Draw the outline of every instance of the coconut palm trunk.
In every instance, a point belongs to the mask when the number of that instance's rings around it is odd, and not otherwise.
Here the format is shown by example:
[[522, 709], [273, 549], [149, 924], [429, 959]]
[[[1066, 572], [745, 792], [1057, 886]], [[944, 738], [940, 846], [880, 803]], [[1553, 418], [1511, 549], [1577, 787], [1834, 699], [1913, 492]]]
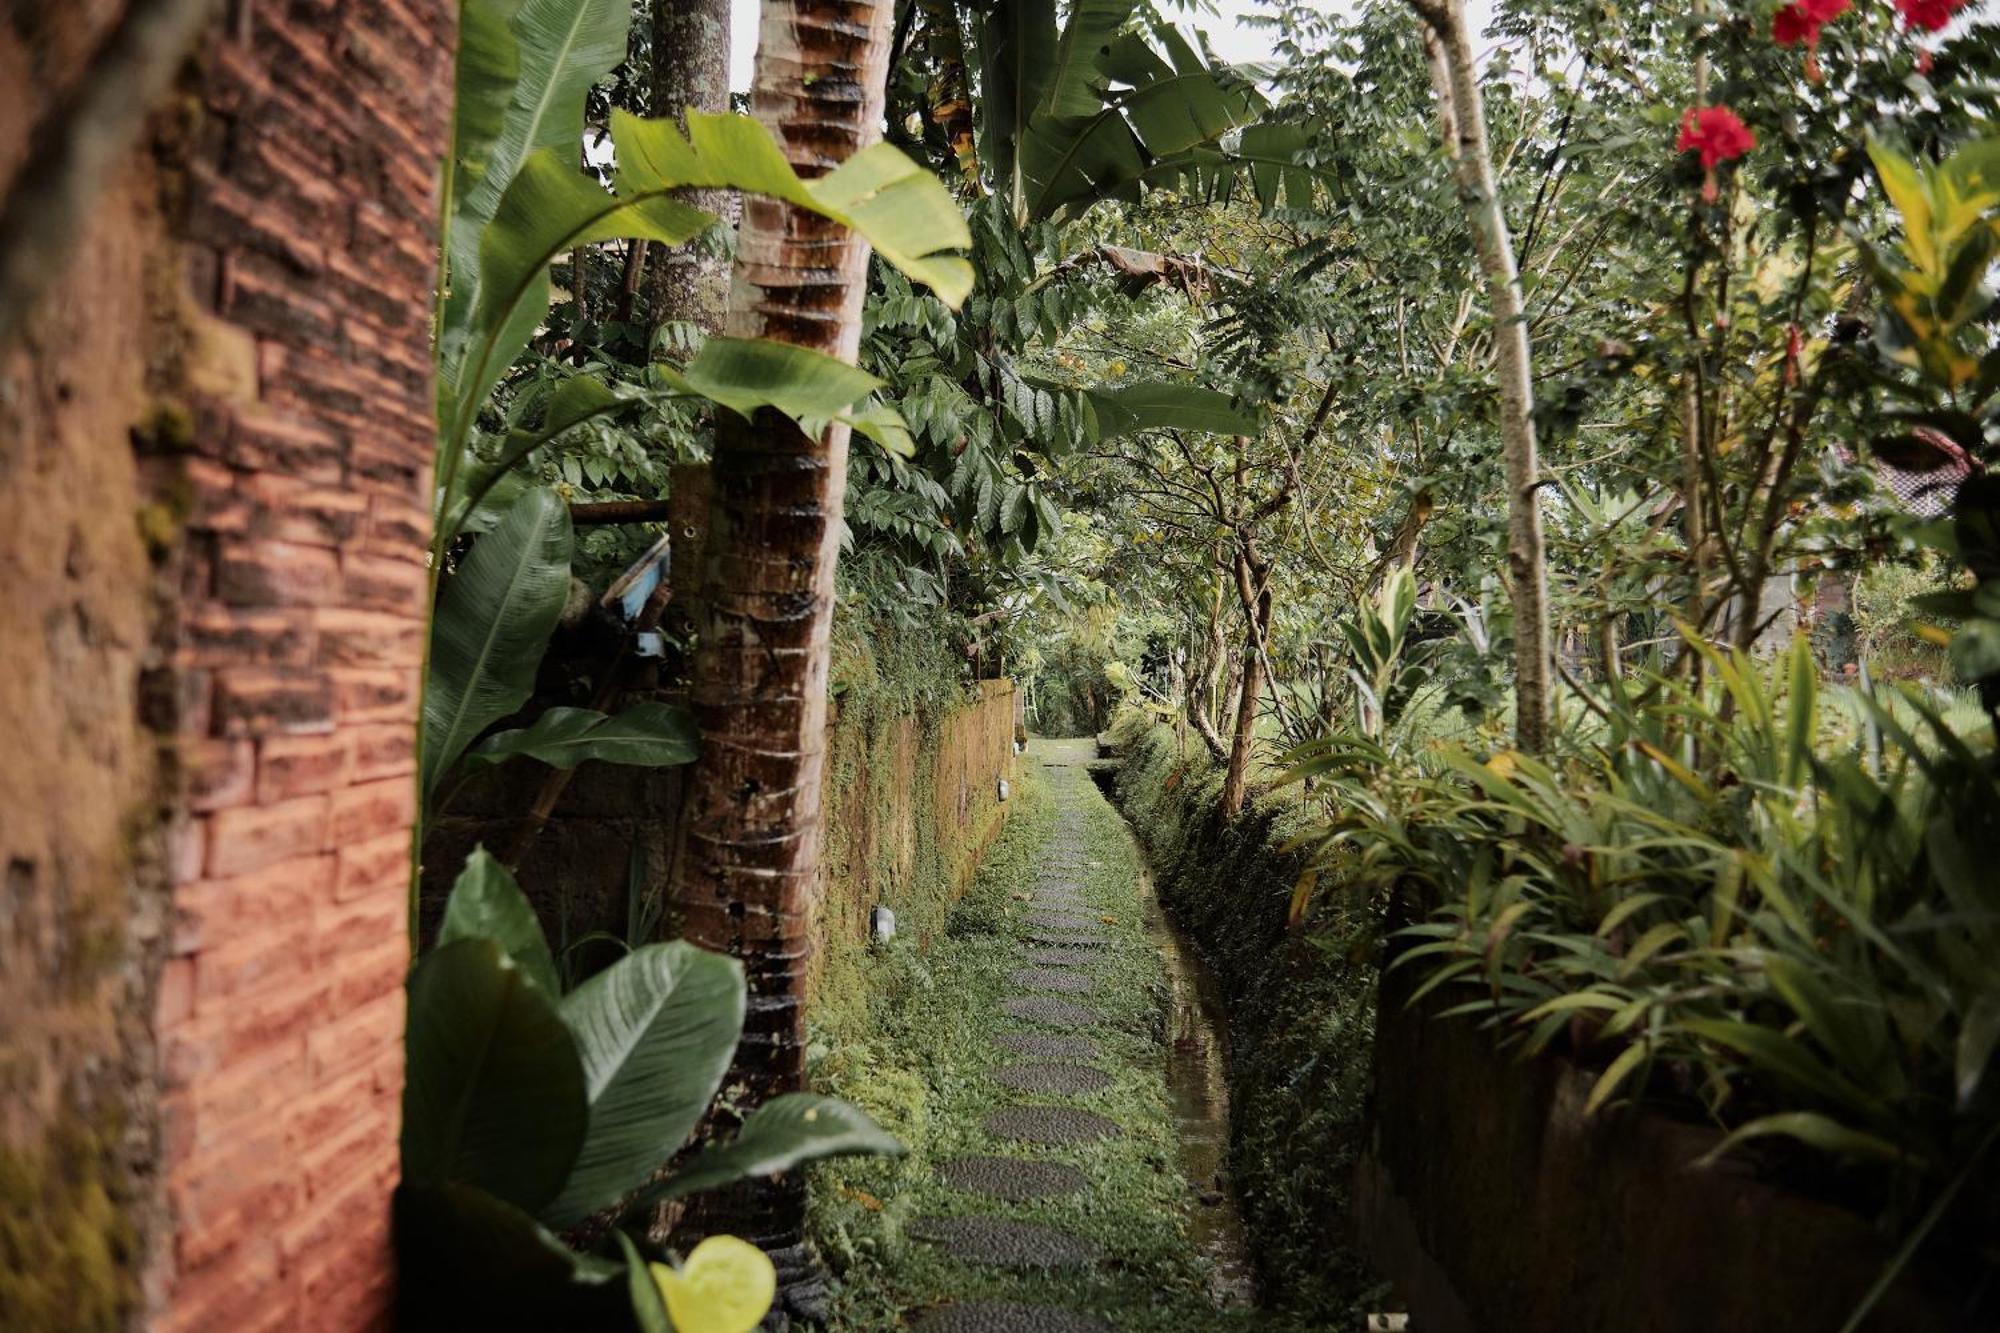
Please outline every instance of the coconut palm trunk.
[[[686, 939], [743, 959], [749, 986], [748, 1019], [729, 1085], [750, 1106], [803, 1084], [803, 1006], [812, 899], [819, 867], [829, 645], [848, 444], [845, 426], [811, 437], [769, 412], [748, 423], [724, 411], [717, 424], [692, 702], [704, 737], [683, 814], [683, 843], [668, 892]], [[888, 3], [764, 0], [751, 106], [803, 177], [820, 176], [880, 136], [892, 7]], [[733, 336], [771, 338], [854, 361], [870, 247], [839, 225], [773, 200], [745, 198], [725, 328]], [[802, 1232], [802, 1192], [798, 1185], [760, 1191], [758, 1205], [729, 1218], [731, 1229], [772, 1251], [795, 1252]]]

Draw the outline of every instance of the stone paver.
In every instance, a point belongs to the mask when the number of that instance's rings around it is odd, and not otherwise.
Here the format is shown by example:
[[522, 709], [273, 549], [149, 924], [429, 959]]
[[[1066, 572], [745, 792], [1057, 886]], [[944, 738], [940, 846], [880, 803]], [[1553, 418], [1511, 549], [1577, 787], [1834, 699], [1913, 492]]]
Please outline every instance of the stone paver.
[[1025, 1106], [1005, 1107], [987, 1115], [982, 1123], [988, 1133], [1000, 1138], [1035, 1144], [1051, 1145], [1085, 1143], [1122, 1136], [1123, 1131], [1115, 1122], [1095, 1113], [1068, 1106], [1051, 1105]]
[[1092, 1264], [1102, 1256], [1096, 1244], [1050, 1227], [995, 1217], [974, 1215], [960, 1217], [915, 1219], [907, 1229], [909, 1236], [942, 1246], [950, 1255], [967, 1262], [1019, 1269], [1074, 1268]]
[[1112, 1079], [1104, 1070], [1089, 1065], [1059, 1062], [1025, 1062], [999, 1066], [989, 1072], [989, 1077], [1003, 1086], [1019, 1091], [1069, 1095], [1081, 1095], [1099, 1090], [1109, 1085]]
[[1095, 979], [1088, 974], [1067, 968], [1023, 967], [1009, 973], [1010, 982], [1024, 989], [1074, 994], [1084, 994], [1095, 990]]
[[1050, 946], [1028, 949], [1023, 956], [1028, 963], [1036, 967], [1082, 968], [1096, 960], [1087, 950], [1071, 949]]
[[1109, 1326], [1096, 1319], [1056, 1307], [1007, 1301], [970, 1301], [939, 1308], [922, 1316], [913, 1327], [923, 1333], [1110, 1333]]
[[1098, 1046], [1086, 1038], [1035, 1032], [1010, 1032], [1001, 1034], [994, 1039], [994, 1046], [1004, 1052], [1027, 1059], [1084, 1062], [1095, 1060], [1098, 1056]]
[[1095, 1027], [1104, 1021], [1096, 1009], [1047, 996], [1035, 995], [1022, 995], [1002, 999], [1001, 1010], [1010, 1017], [1023, 1021], [1051, 1027]]
[[951, 1160], [939, 1165], [939, 1175], [949, 1185], [965, 1192], [1014, 1203], [1073, 1194], [1083, 1189], [1087, 1182], [1083, 1172], [1067, 1164], [1000, 1156], [976, 1156]]

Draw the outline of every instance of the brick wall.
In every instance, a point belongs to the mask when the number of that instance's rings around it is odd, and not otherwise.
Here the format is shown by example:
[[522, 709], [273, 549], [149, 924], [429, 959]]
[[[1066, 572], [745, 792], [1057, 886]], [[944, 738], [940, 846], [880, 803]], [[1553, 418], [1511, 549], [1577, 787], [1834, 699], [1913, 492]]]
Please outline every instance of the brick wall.
[[383, 1319], [391, 1296], [388, 1200], [396, 1175], [415, 727], [426, 602], [431, 402], [427, 326], [434, 262], [436, 170], [449, 122], [451, 5], [442, 0], [232, 0], [201, 54], [179, 229], [194, 356], [185, 395], [190, 431], [141, 460], [146, 480], [184, 516], [176, 594], [141, 692], [176, 761], [181, 797], [170, 803], [167, 947], [155, 1008], [162, 1076], [162, 1159], [172, 1243], [157, 1248], [148, 1288], [162, 1329], [362, 1328]]

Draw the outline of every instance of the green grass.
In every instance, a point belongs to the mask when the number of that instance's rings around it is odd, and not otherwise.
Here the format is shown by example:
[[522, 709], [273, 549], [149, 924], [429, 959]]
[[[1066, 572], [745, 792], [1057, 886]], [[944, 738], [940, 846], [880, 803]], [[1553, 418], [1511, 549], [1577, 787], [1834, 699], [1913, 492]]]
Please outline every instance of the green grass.
[[[1207, 1278], [1185, 1235], [1185, 1217], [1197, 1203], [1177, 1164], [1174, 1130], [1165, 1094], [1165, 986], [1161, 961], [1141, 925], [1142, 862], [1123, 823], [1081, 767], [1044, 769], [1024, 763], [1011, 817], [972, 887], [926, 952], [903, 938], [867, 960], [870, 1011], [865, 1025], [817, 1034], [815, 1086], [860, 1103], [908, 1144], [902, 1160], [835, 1163], [815, 1175], [813, 1228], [841, 1283], [832, 1326], [842, 1330], [889, 1330], [937, 1303], [978, 1296], [1044, 1302], [1101, 1315], [1116, 1329], [1159, 1332], [1272, 1326], [1248, 1311], [1217, 1312], [1209, 1302]], [[1114, 945], [1098, 953], [1096, 991], [1074, 998], [1099, 1011], [1105, 1022], [1087, 1033], [1112, 1084], [1093, 1094], [1062, 1098], [1013, 1093], [988, 1081], [985, 1069], [1013, 1058], [990, 1044], [994, 1034], [1023, 1026], [999, 1014], [999, 1000], [1017, 992], [1007, 973], [1024, 964], [1021, 933], [1040, 870], [1072, 846], [1086, 862], [1074, 879]], [[965, 1265], [904, 1233], [914, 1218], [975, 1212], [1041, 1223], [1094, 1240], [1107, 1256], [1096, 1268], [1035, 1276]], [[1066, 1198], [1013, 1205], [960, 1193], [937, 1180], [939, 1162], [978, 1153], [1070, 1162], [1086, 1173], [1088, 1187]], [[1107, 1116], [1125, 1127], [1125, 1137], [1097, 1144], [1044, 1148], [994, 1141], [979, 1126], [985, 1114], [1005, 1104], [1064, 1101]], [[1077, 812], [1072, 833], [1059, 832], [1064, 805]]]

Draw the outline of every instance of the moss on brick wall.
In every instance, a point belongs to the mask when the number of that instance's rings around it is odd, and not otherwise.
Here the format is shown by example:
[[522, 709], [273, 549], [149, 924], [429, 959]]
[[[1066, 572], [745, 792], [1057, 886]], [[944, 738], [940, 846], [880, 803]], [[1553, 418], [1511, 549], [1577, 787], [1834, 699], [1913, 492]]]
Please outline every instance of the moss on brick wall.
[[838, 626], [831, 686], [833, 701], [829, 762], [822, 802], [827, 812], [811, 1003], [814, 1025], [832, 1031], [865, 1020], [866, 992], [860, 971], [869, 936], [870, 910], [879, 903], [896, 913], [899, 935], [924, 946], [935, 937], [1005, 815], [994, 784], [1013, 770], [1013, 688], [1007, 681], [968, 682], [946, 636], [922, 625], [862, 624], [857, 619]]
[[0, 1147], [0, 1327], [8, 1330], [88, 1333], [125, 1327], [137, 1304], [138, 1233], [130, 1215], [129, 1176], [121, 1143], [122, 1116], [113, 1110], [95, 1125], [79, 1114], [52, 1124], [38, 1143], [24, 1147]]
[[1232, 1121], [1230, 1167], [1269, 1301], [1287, 1313], [1324, 1321], [1328, 1327], [1357, 1327], [1381, 1285], [1362, 1264], [1351, 1241], [1350, 1204], [1354, 1168], [1367, 1136], [1365, 1113], [1374, 1031], [1379, 904], [1323, 897], [1305, 929], [1289, 930], [1286, 913], [1303, 857], [1282, 849], [1307, 823], [1289, 791], [1255, 800], [1233, 824], [1218, 814], [1222, 772], [1197, 745], [1183, 749], [1170, 730], [1127, 719], [1113, 734], [1120, 758], [1115, 799], [1135, 826], [1152, 863], [1162, 904], [1191, 934], [1220, 977], [1230, 1010]]

